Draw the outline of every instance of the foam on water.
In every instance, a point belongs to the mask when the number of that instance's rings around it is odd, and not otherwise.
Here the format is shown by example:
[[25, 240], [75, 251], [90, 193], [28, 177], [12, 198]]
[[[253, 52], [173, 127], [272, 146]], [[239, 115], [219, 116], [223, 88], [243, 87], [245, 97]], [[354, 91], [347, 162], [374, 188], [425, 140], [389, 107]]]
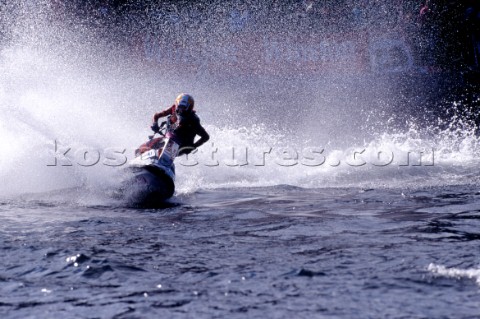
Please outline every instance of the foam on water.
[[437, 265], [432, 263], [433, 264], [429, 264], [427, 270], [439, 276], [450, 278], [463, 279], [461, 278], [473, 279], [480, 286], [480, 269], [476, 268], [463, 269], [455, 268], [454, 267], [450, 268], [441, 265]]
[[[479, 141], [472, 131], [454, 132], [448, 130], [437, 132], [436, 136], [425, 131], [421, 133], [413, 128], [401, 133], [380, 132], [377, 137], [360, 144], [353, 143], [348, 147], [336, 147], [327, 140], [309, 144], [295, 140], [295, 136], [287, 136], [280, 134], [270, 134], [267, 127], [252, 126], [234, 129], [210, 127], [215, 146], [207, 145], [189, 161], [182, 159], [178, 161], [179, 188], [183, 191], [192, 191], [199, 187], [235, 187], [268, 186], [283, 184], [305, 187], [419, 187], [479, 183], [479, 176], [476, 171], [479, 155]], [[193, 185], [181, 176], [195, 177]]]

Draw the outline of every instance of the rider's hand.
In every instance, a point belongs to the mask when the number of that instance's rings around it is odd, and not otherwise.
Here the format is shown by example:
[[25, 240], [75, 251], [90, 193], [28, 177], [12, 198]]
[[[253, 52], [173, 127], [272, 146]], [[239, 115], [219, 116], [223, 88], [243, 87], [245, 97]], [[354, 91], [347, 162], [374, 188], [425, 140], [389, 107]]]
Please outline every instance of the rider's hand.
[[158, 132], [160, 128], [159, 127], [158, 123], [156, 122], [154, 122], [151, 126], [152, 131], [156, 133], [157, 132]]

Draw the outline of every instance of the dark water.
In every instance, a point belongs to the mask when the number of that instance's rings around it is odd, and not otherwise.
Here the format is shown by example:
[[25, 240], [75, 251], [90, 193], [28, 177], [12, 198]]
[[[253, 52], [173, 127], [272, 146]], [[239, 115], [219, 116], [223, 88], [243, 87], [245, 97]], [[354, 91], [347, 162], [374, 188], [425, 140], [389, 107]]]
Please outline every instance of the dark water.
[[42, 195], [4, 200], [0, 205], [1, 222], [0, 318], [343, 318], [478, 318], [480, 311], [480, 247], [480, 189], [476, 186], [454, 186], [417, 189], [367, 189], [345, 188], [307, 189], [285, 186], [271, 187], [206, 190], [176, 197], [168, 207], [153, 209], [126, 208], [121, 206], [88, 206], [69, 203], [64, 193], [56, 200]]

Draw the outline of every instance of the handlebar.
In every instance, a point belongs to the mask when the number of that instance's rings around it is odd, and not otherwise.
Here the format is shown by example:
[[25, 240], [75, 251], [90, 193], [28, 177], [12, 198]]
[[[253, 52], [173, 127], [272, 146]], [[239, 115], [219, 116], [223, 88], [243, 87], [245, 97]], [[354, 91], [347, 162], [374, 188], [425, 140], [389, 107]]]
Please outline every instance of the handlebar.
[[[155, 124], [151, 127], [154, 132], [154, 134], [153, 135], [149, 135], [149, 139], [152, 140], [155, 135], [155, 134], [159, 134], [163, 136], [165, 136], [166, 132], [170, 130], [171, 126], [171, 122], [170, 118], [171, 116], [170, 114], [167, 118], [167, 120], [162, 122], [159, 127], [158, 125], [155, 126]], [[155, 127], [158, 128], [159, 129], [154, 130]]]

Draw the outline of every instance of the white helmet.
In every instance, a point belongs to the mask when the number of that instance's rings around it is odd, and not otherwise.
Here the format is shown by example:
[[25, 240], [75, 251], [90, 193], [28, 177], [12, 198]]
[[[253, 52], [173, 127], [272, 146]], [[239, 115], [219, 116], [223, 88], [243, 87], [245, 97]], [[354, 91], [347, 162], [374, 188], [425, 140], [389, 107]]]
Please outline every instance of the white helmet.
[[192, 96], [191, 95], [182, 93], [176, 98], [175, 103], [176, 110], [177, 114], [182, 114], [186, 112], [190, 112], [193, 110], [194, 106], [194, 100]]

